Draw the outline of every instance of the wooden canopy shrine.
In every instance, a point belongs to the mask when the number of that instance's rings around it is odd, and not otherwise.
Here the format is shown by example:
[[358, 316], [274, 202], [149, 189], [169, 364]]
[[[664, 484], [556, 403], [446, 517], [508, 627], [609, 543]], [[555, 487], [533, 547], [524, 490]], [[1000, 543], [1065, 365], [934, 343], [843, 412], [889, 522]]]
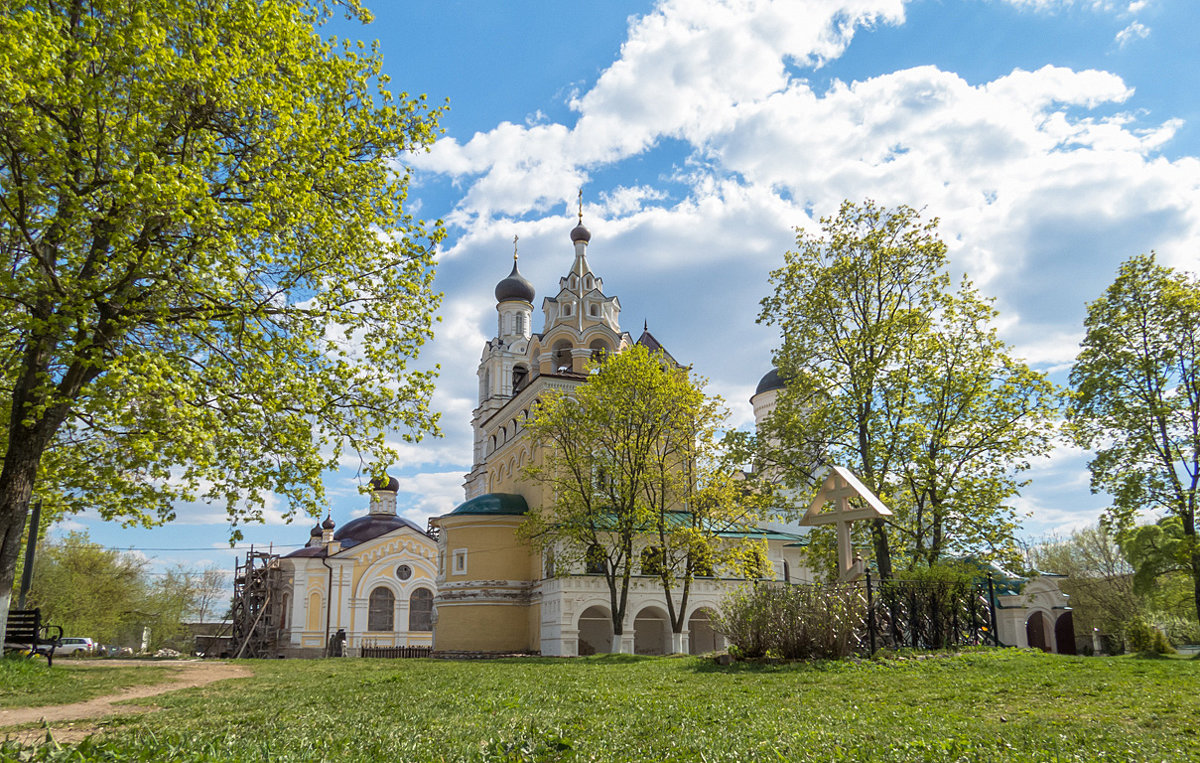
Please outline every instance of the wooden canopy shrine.
[[[865, 562], [860, 558], [855, 558], [851, 544], [850, 523], [854, 521], [891, 516], [891, 512], [874, 493], [846, 468], [834, 465], [825, 477], [814, 500], [800, 521], [800, 525], [811, 526], [836, 523], [837, 536], [839, 581], [854, 581], [865, 572]], [[850, 507], [850, 499], [858, 497], [863, 505], [857, 507]]]

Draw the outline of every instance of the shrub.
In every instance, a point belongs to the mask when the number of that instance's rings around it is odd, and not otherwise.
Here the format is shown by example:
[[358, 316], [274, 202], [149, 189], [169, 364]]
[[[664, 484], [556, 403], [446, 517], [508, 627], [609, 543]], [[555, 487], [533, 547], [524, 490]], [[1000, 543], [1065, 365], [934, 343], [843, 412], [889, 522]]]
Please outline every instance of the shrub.
[[1126, 626], [1126, 639], [1130, 651], [1138, 653], [1172, 654], [1176, 652], [1163, 632], [1149, 625], [1144, 620], [1136, 619], [1129, 622]]
[[747, 658], [777, 657], [789, 659], [840, 658], [853, 652], [857, 632], [863, 620], [864, 604], [860, 594], [851, 587], [761, 584], [744, 587], [726, 597], [717, 616], [717, 626], [732, 644], [731, 652]]

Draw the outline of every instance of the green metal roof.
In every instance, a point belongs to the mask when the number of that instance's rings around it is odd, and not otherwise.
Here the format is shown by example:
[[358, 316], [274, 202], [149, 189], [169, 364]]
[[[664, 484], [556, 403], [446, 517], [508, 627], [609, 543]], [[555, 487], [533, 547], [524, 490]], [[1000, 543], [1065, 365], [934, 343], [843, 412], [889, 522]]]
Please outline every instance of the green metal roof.
[[525, 515], [528, 511], [528, 505], [523, 497], [517, 494], [489, 493], [471, 499], [460, 505], [450, 513], [451, 516], [458, 515]]

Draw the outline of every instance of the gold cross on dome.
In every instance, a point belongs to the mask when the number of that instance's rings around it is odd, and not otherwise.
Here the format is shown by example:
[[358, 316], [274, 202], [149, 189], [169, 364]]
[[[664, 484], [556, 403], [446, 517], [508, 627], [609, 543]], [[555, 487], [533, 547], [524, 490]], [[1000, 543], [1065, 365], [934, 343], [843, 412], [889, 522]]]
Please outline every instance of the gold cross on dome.
[[517, 248], [517, 244], [519, 237], [518, 235], [514, 235], [513, 239], [514, 249], [513, 256], [514, 262], [518, 259]]

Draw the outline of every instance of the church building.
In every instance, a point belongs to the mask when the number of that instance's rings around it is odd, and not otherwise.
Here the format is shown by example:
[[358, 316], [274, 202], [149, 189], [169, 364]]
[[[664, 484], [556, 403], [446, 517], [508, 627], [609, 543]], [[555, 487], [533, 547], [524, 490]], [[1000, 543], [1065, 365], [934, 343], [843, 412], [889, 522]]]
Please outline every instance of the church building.
[[[620, 327], [620, 299], [605, 293], [603, 281], [587, 259], [591, 235], [581, 216], [571, 233], [571, 264], [552, 295], [541, 300], [542, 331], [534, 332], [535, 287], [519, 273], [516, 252], [511, 272], [496, 285], [496, 335], [485, 343], [478, 369], [478, 404], [472, 414], [473, 460], [464, 482], [464, 502], [423, 529], [396, 514], [398, 483], [394, 478], [372, 483], [369, 512], [338, 527], [330, 517], [312, 530], [308, 545], [280, 558], [275, 608], [275, 653], [281, 656], [321, 656], [335, 637], [352, 656], [365, 647], [431, 647], [435, 655], [537, 653], [552, 657], [614, 652], [643, 654], [704, 653], [725, 646], [712, 623], [723, 596], [746, 583], [722, 569], [693, 581], [681, 632], [673, 634], [659, 578], [636, 565], [644, 548], [635, 548], [635, 566], [621, 635], [614, 636], [607, 583], [602, 572], [580, 564], [574, 569], [555, 569], [552, 559], [519, 539], [517, 532], [529, 509], [548, 502], [544, 486], [522, 479], [523, 469], [538, 457], [525, 428], [539, 398], [549, 391], [568, 392], [588, 379], [588, 363], [639, 344], [666, 354], [666, 350], [645, 327], [637, 338]], [[999, 633], [1004, 643], [1066, 651], [1070, 631], [1057, 626], [1069, 609], [1056, 584], [1040, 579], [1027, 596], [1012, 590], [999, 597]], [[759, 539], [766, 546], [766, 578], [790, 582], [812, 582], [803, 555], [805, 537], [776, 524], [729, 535]], [[758, 424], [771, 414], [784, 383], [774, 369], [762, 377], [750, 401]]]

